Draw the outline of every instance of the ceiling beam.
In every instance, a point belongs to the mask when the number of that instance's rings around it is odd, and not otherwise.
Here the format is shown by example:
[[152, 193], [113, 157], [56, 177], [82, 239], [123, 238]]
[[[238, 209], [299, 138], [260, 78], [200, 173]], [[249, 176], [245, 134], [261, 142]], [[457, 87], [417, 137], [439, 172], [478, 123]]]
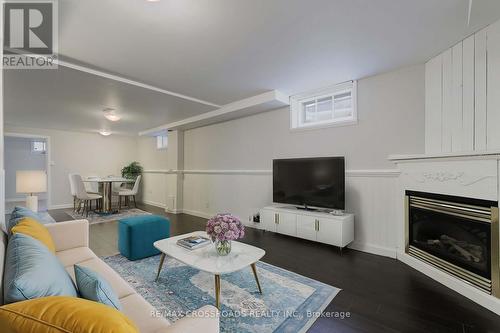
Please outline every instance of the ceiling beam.
[[175, 122], [167, 124], [143, 131], [138, 133], [141, 136], [152, 136], [162, 131], [169, 130], [186, 130], [235, 119], [241, 118], [263, 112], [269, 111], [289, 105], [289, 96], [276, 90], [272, 90], [267, 92], [227, 104], [218, 109], [204, 113]]

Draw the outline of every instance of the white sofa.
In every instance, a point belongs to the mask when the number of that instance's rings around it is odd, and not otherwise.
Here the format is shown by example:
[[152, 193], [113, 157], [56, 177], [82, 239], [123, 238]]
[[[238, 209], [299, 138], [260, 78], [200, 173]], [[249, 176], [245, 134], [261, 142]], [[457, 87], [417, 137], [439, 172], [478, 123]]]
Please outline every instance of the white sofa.
[[[94, 254], [89, 247], [89, 224], [87, 220], [70, 221], [55, 223], [45, 225], [52, 236], [56, 247], [56, 254], [74, 280], [74, 271], [73, 266], [77, 264], [87, 267], [97, 272], [109, 282], [120, 300], [124, 314], [134, 321], [141, 333], [200, 332], [208, 333], [219, 332], [219, 319], [217, 309], [210, 305], [205, 306], [198, 310], [196, 316], [183, 318], [171, 324], [163, 317], [154, 315], [155, 309], [111, 268]], [[7, 238], [4, 232], [0, 234], [0, 286], [3, 291], [3, 270]], [[0, 290], [0, 305], [3, 299]], [[200, 317], [200, 313], [207, 314]]]

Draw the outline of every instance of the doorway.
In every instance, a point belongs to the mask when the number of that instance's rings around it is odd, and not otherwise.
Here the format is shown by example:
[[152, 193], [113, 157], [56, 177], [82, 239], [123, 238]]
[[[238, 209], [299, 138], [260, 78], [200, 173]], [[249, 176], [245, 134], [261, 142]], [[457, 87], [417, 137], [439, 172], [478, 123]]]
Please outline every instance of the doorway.
[[50, 158], [50, 138], [46, 136], [42, 136], [12, 133], [6, 133], [4, 139], [5, 188], [5, 210], [7, 214], [11, 212], [15, 206], [26, 206], [26, 193], [18, 193], [16, 190], [16, 171], [45, 171], [47, 174], [47, 192], [37, 193], [38, 199], [38, 211], [43, 212], [48, 210], [51, 204], [50, 195], [50, 170], [49, 166]]

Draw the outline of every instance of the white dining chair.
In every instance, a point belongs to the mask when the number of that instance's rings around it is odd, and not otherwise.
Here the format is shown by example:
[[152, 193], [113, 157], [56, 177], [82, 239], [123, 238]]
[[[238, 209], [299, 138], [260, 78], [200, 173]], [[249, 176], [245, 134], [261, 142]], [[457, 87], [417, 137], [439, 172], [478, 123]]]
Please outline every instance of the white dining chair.
[[74, 184], [76, 192], [76, 198], [81, 202], [83, 202], [83, 207], [82, 216], [84, 213], [88, 217], [90, 211], [92, 206], [92, 201], [96, 199], [96, 206], [98, 205], [98, 201], [102, 199], [102, 195], [99, 194], [89, 193], [86, 191], [84, 183], [81, 176], [77, 174], [73, 174], [72, 177]]
[[[97, 194], [102, 195], [102, 193], [100, 187], [100, 183], [98, 182], [84, 182], [85, 190], [86, 188], [87, 193], [93, 194]], [[99, 179], [100, 177], [96, 175], [90, 175], [92, 176], [87, 176], [87, 179], [91, 180], [94, 179]], [[97, 209], [98, 209], [102, 208], [100, 206], [101, 202], [99, 199], [97, 202]]]
[[[85, 182], [84, 185], [87, 192], [88, 193], [96, 194], [100, 194], [99, 189], [99, 184], [96, 182]], [[101, 177], [94, 175], [90, 175], [92, 176], [87, 176], [87, 179], [91, 180], [94, 179], [98, 179]]]
[[119, 210], [121, 210], [122, 202], [122, 197], [124, 198], [128, 198], [132, 197], [133, 199], [135, 208], [137, 208], [136, 199], [136, 195], [138, 194], [140, 182], [142, 177], [140, 174], [136, 179], [134, 185], [132, 189], [121, 189], [113, 194], [118, 195], [119, 199]]
[[[118, 182], [113, 182], [112, 185], [112, 190], [114, 193], [118, 193], [120, 191], [124, 189], [124, 184], [126, 183]], [[117, 178], [119, 178], [118, 176]]]

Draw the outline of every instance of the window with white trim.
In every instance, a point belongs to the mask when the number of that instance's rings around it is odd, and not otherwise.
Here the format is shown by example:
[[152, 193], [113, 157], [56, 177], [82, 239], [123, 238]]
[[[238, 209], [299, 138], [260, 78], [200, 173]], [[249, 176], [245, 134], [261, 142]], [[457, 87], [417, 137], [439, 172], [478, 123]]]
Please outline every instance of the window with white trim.
[[37, 154], [45, 154], [46, 152], [46, 142], [44, 141], [31, 141], [31, 152]]
[[168, 136], [165, 134], [160, 135], [156, 136], [157, 142], [157, 149], [166, 149], [168, 145]]
[[296, 95], [291, 97], [291, 129], [302, 129], [344, 125], [348, 125], [357, 123], [356, 96], [356, 81], [351, 81], [312, 92]]

